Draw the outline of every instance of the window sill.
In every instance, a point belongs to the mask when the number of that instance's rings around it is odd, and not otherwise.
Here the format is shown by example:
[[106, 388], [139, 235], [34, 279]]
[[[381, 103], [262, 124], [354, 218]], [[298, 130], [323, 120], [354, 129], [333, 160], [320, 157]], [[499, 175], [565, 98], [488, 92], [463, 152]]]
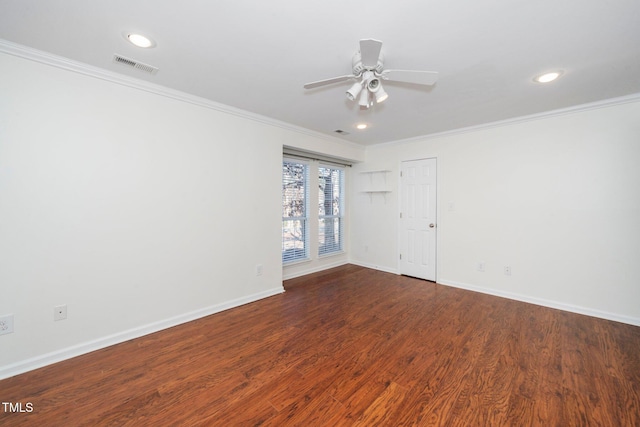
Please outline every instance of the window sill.
[[284, 263], [283, 261], [282, 266], [282, 268], [296, 265], [310, 262], [312, 261], [311, 258], [304, 258], [306, 259], [301, 259]]
[[[312, 262], [315, 259], [310, 258], [307, 258], [303, 259], [292, 261], [286, 263], [282, 263], [282, 267], [284, 268], [301, 264], [308, 263]], [[317, 260], [346, 254], [346, 251], [342, 250], [338, 251], [332, 252], [326, 254], [318, 255]]]
[[347, 253], [343, 250], [339, 250], [341, 251], [337, 251], [323, 254], [318, 256], [318, 259], [326, 258], [334, 256], [346, 254]]

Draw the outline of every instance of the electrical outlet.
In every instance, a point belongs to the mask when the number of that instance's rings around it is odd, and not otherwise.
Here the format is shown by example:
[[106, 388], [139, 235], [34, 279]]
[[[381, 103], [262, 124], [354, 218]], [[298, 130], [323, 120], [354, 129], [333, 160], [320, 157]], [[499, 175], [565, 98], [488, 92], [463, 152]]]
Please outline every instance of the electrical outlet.
[[477, 271], [482, 272], [486, 271], [485, 270], [485, 262], [482, 261], [477, 264]]
[[0, 316], [0, 335], [12, 333], [14, 332], [13, 323], [13, 314], [9, 314], [11, 315]]
[[258, 264], [257, 266], [256, 264], [256, 276], [261, 276], [263, 273], [263, 266], [262, 264]]
[[67, 305], [62, 305], [54, 307], [54, 321], [65, 320], [67, 317]]
[[504, 266], [504, 274], [508, 276], [512, 275], [511, 274], [511, 267], [509, 266]]

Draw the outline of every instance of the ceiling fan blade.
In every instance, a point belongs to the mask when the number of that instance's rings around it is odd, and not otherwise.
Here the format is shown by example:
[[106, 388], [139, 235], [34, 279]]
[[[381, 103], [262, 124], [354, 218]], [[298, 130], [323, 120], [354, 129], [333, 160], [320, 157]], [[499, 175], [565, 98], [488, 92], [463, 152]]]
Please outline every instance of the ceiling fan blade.
[[372, 68], [376, 67], [379, 59], [382, 45], [381, 41], [373, 39], [360, 39], [360, 45], [361, 61], [363, 66], [367, 68]]
[[397, 70], [386, 70], [381, 73], [380, 77], [384, 80], [402, 82], [423, 85], [431, 85], [435, 84], [438, 78], [438, 72], [432, 71]]
[[356, 76], [354, 75], [343, 75], [345, 76], [341, 76], [323, 80], [318, 81], [305, 84], [304, 87], [306, 89], [310, 89], [339, 82], [341, 82], [356, 78]]

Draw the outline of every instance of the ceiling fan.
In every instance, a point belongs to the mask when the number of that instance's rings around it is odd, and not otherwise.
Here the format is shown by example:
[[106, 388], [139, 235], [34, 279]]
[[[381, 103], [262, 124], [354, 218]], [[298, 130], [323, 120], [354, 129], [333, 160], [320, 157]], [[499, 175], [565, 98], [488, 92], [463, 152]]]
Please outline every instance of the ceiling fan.
[[351, 80], [358, 80], [346, 93], [348, 99], [352, 101], [358, 100], [360, 107], [366, 109], [370, 108], [374, 102], [380, 103], [387, 99], [388, 95], [382, 86], [381, 80], [401, 82], [429, 86], [435, 84], [439, 73], [432, 71], [398, 70], [384, 70], [384, 57], [381, 52], [382, 42], [374, 39], [363, 39], [359, 41], [360, 49], [353, 57], [352, 66], [352, 74], [332, 78], [304, 84], [304, 89], [311, 89], [330, 84]]

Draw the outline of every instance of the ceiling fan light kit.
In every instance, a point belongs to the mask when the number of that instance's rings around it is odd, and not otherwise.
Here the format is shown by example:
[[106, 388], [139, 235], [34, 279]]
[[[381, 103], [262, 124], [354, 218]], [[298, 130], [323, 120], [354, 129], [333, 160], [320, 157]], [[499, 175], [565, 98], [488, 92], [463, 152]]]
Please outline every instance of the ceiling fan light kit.
[[349, 80], [358, 79], [346, 93], [347, 98], [352, 101], [358, 100], [360, 107], [366, 109], [370, 108], [374, 103], [381, 103], [387, 99], [388, 95], [382, 86], [381, 80], [392, 81], [421, 85], [433, 85], [437, 82], [438, 73], [433, 71], [397, 70], [384, 70], [384, 58], [381, 52], [382, 42], [374, 39], [361, 39], [360, 44], [360, 49], [354, 56], [352, 62], [352, 74], [304, 84], [305, 90]]
[[360, 107], [367, 109], [370, 105], [370, 99], [369, 92], [367, 91], [362, 91], [360, 94], [359, 103]]
[[378, 89], [375, 93], [376, 102], [378, 103], [381, 103], [385, 101], [388, 97], [388, 95], [381, 85], [380, 84], [379, 91]]
[[358, 82], [353, 84], [353, 86], [346, 92], [348, 100], [354, 101], [358, 96], [361, 93], [363, 86], [361, 82]]
[[374, 93], [378, 91], [379, 90], [381, 86], [378, 78], [370, 78], [367, 82], [367, 86], [370, 92]]

